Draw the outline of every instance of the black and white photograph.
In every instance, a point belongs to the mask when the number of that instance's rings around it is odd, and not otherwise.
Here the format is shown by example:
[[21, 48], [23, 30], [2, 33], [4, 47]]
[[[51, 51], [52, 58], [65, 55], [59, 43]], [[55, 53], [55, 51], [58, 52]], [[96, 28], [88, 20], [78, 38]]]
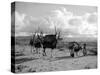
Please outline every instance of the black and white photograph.
[[24, 2], [16, 1], [11, 3], [11, 72], [16, 73], [25, 73], [32, 72], [30, 73], [39, 72], [44, 72], [61, 71], [78, 70], [93, 69], [97, 69], [98, 67], [98, 19], [98, 7], [96, 6], [81, 5], [61, 4], [48, 3], [28, 2]]

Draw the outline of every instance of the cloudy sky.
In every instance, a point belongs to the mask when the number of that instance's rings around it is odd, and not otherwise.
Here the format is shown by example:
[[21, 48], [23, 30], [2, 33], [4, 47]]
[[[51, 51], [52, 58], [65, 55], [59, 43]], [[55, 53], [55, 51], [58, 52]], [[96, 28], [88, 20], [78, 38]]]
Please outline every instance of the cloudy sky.
[[[54, 28], [56, 25], [57, 30], [60, 31], [61, 31], [62, 35], [66, 36], [67, 37], [89, 37], [96, 38], [97, 36], [97, 7], [91, 6], [87, 6], [71, 5], [65, 5], [51, 4], [35, 3], [16, 2], [15, 11], [12, 12], [12, 25], [15, 25], [15, 31], [16, 29], [15, 33], [17, 35], [25, 35], [25, 36], [35, 32], [36, 31], [40, 30], [44, 32], [45, 33], [54, 33]], [[14, 23], [14, 14], [15, 16], [15, 24]]]

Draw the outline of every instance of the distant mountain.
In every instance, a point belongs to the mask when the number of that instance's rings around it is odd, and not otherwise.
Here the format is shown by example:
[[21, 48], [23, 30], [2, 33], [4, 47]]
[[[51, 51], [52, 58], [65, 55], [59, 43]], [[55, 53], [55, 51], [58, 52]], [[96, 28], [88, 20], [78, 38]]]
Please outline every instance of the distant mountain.
[[[74, 41], [78, 41], [81, 42], [79, 41], [90, 42], [96, 42], [97, 40], [97, 38], [87, 37], [62, 37], [64, 41], [69, 41], [67, 42]], [[31, 39], [33, 37], [31, 36], [17, 36], [14, 38], [19, 39]]]
[[94, 42], [97, 41], [97, 38], [92, 37], [94, 38], [90, 37], [66, 37], [62, 39], [65, 39], [63, 40], [70, 41], [80, 41], [78, 42], [82, 41], [87, 42], [92, 42], [90, 41]]
[[31, 36], [16, 36], [15, 39], [31, 39], [33, 37]]

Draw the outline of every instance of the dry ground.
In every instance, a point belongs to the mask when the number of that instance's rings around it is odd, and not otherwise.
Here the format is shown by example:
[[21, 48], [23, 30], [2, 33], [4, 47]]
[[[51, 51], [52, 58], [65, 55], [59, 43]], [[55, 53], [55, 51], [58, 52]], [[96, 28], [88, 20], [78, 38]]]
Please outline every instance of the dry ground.
[[[31, 47], [27, 45], [26, 46], [17, 45], [15, 46], [16, 48], [15, 47], [16, 51], [15, 49], [16, 56], [15, 58], [16, 60], [15, 64], [16, 68], [16, 72], [18, 73], [23, 72], [37, 72], [52, 71], [59, 71], [72, 70], [87, 69], [92, 69], [97, 68], [97, 56], [93, 54], [93, 53], [88, 50], [88, 54], [87, 56], [83, 56], [81, 51], [79, 52], [79, 56], [74, 58], [70, 57], [70, 56], [69, 52], [67, 48], [58, 49], [54, 49], [52, 54], [53, 58], [51, 58], [51, 51], [50, 49], [46, 49], [47, 56], [42, 56], [42, 49], [40, 49], [40, 54], [31, 53]], [[94, 47], [90, 48], [93, 49], [93, 48]]]

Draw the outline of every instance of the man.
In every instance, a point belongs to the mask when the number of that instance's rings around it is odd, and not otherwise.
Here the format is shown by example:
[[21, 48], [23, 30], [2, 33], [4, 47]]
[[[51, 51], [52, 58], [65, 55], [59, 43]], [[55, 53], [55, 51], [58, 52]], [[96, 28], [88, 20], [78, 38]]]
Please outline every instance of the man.
[[85, 42], [83, 45], [83, 55], [86, 56], [87, 55], [86, 44]]

